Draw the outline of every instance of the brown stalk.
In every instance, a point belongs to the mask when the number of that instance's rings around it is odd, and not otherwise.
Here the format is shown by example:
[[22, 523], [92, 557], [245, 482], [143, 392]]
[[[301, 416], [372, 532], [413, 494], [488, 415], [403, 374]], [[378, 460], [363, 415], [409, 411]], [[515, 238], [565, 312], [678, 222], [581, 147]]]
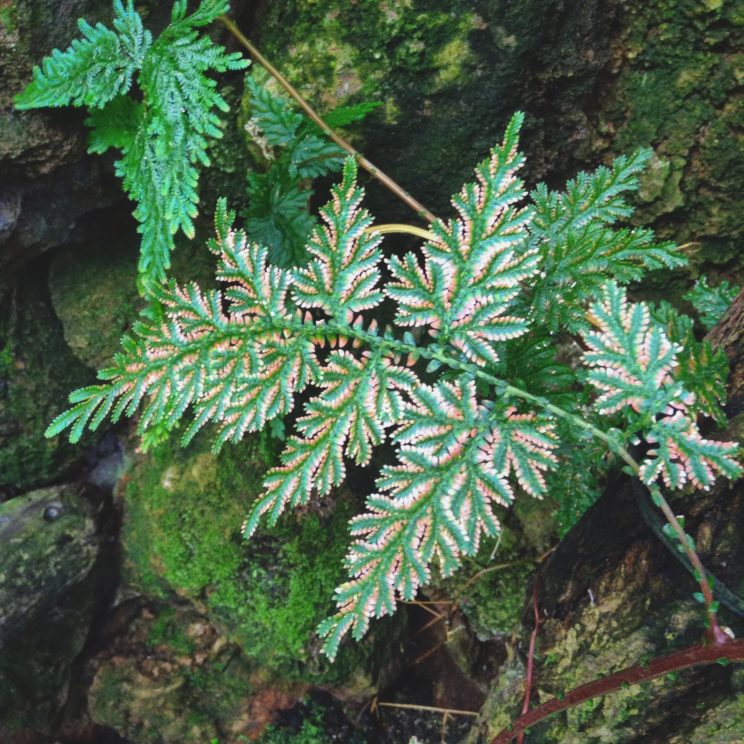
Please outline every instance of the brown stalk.
[[[533, 598], [534, 626], [531, 634], [528, 653], [524, 700], [522, 710], [522, 717], [528, 713], [530, 704], [534, 673], [534, 665], [536, 644], [539, 628], [538, 583], [536, 579], [533, 589]], [[523, 744], [524, 740], [524, 730], [518, 735], [518, 744]]]
[[553, 714], [580, 704], [595, 697], [609, 693], [628, 685], [634, 685], [649, 681], [669, 673], [692, 667], [711, 664], [724, 660], [731, 662], [744, 662], [744, 640], [730, 640], [725, 643], [715, 645], [693, 646], [656, 659], [645, 666], [638, 665], [574, 688], [562, 698], [553, 698], [518, 718], [510, 729], [505, 729], [492, 739], [491, 744], [507, 744], [529, 728]]
[[475, 711], [462, 710], [458, 709], [443, 708], [432, 706], [412, 704], [385, 702], [377, 702], [375, 706], [415, 710], [439, 713], [452, 716], [454, 715], [475, 717], [479, 714]]
[[390, 177], [374, 165], [328, 125], [283, 75], [257, 48], [240, 30], [238, 26], [229, 17], [222, 15], [219, 19], [228, 30], [236, 39], [250, 54], [284, 89], [297, 103], [311, 120], [331, 139], [354, 158], [358, 164], [411, 208], [423, 219], [430, 223], [436, 221], [436, 216]]

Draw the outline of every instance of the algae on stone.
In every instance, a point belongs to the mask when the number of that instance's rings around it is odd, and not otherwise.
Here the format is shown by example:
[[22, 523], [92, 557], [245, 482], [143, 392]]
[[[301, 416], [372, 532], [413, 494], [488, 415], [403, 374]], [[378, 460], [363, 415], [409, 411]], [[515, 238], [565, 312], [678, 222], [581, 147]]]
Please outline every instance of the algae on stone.
[[104, 246], [96, 243], [85, 246], [83, 250], [66, 250], [56, 254], [51, 262], [49, 284], [54, 309], [63, 326], [66, 343], [81, 362], [96, 370], [110, 365], [122, 336], [130, 327], [142, 302], [137, 295], [137, 254], [132, 239], [126, 239]]

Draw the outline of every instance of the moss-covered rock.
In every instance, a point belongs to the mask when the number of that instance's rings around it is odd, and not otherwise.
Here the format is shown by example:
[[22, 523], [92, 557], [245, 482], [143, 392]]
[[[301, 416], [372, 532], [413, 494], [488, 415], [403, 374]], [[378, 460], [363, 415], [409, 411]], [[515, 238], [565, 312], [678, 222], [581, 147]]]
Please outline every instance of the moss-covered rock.
[[47, 440], [43, 434], [48, 424], [66, 405], [69, 391], [90, 381], [91, 372], [74, 357], [64, 342], [62, 330], [49, 302], [45, 278], [46, 267], [42, 264], [24, 276], [12, 275], [0, 278], [0, 495], [9, 495], [51, 482], [84, 456], [84, 448], [71, 446], [63, 436]]
[[120, 338], [130, 327], [143, 301], [137, 294], [137, 251], [135, 243], [128, 238], [117, 244], [102, 246], [97, 243], [85, 246], [82, 250], [65, 250], [55, 255], [50, 266], [49, 286], [54, 309], [63, 326], [66, 343], [79, 360], [93, 369], [108, 366], [119, 347]]
[[[593, 86], [610, 62], [610, 40], [620, 12], [620, 2], [569, 4], [528, 0], [517, 4], [496, 0], [476, 4], [465, 1], [408, 2], [266, 3], [257, 20], [256, 40], [292, 81], [322, 109], [347, 100], [381, 100], [383, 105], [360, 130], [365, 154], [390, 173], [433, 211], [447, 213], [451, 196], [502, 135], [503, 127], [515, 109], [528, 113], [524, 139], [532, 181], [549, 172], [569, 173], [576, 167], [576, 143], [587, 131], [586, 107], [591, 103]], [[412, 217], [390, 199], [379, 199], [383, 214]]]
[[43, 489], [13, 499], [0, 505], [0, 543], [3, 547], [0, 557], [0, 605], [3, 609], [0, 619], [0, 648], [40, 612], [52, 606], [57, 598], [73, 585], [83, 580], [91, 570], [98, 551], [95, 521], [91, 505], [83, 498], [78, 488], [69, 486]]
[[0, 506], [0, 691], [0, 741], [33, 743], [48, 740], [47, 734], [56, 726], [69, 699], [70, 686], [76, 679], [76, 662], [86, 640], [95, 614], [107, 600], [101, 556], [99, 506], [80, 487], [71, 485], [43, 489], [14, 498]]
[[[701, 243], [697, 253], [689, 246], [694, 272], [716, 268], [744, 272], [739, 256], [744, 227], [739, 191], [744, 165], [741, 101], [742, 15], [737, 2], [706, 3], [690, 0], [649, 3], [599, 2], [577, 3], [489, 0], [475, 6], [469, 2], [293, 2], [265, 3], [257, 16], [254, 38], [296, 86], [322, 110], [354, 100], [380, 100], [384, 105], [355, 130], [364, 153], [436, 213], [447, 214], [449, 197], [470, 175], [472, 168], [501, 137], [502, 128], [514, 109], [527, 112], [523, 139], [529, 182], [545, 178], [552, 184], [642, 146], [655, 148], [656, 158], [643, 187], [637, 219], [680, 243]], [[373, 211], [386, 219], [414, 219], [410, 212], [375, 186], [369, 195]]]
[[[684, 572], [636, 515], [630, 492], [617, 484], [583, 517], [538, 574], [538, 602], [541, 615], [536, 658], [537, 699], [542, 701], [567, 693], [582, 684], [700, 642], [703, 632], [703, 616], [690, 595], [695, 588], [692, 578]], [[741, 707], [742, 677], [730, 667], [713, 666], [666, 676], [641, 685], [630, 686], [550, 717], [529, 730], [531, 743], [566, 742], [572, 744], [628, 743], [642, 740], [651, 744], [707, 740], [721, 742], [744, 721], [744, 711]], [[735, 486], [714, 506], [715, 499], [692, 509], [680, 507], [689, 517], [688, 526], [707, 565], [726, 584], [739, 590], [742, 546], [740, 526], [744, 507], [744, 490]], [[524, 656], [514, 653], [501, 670], [467, 742], [485, 744], [519, 715], [524, 695], [525, 673]], [[741, 620], [723, 610], [722, 622], [730, 624], [736, 634], [741, 634]], [[520, 646], [524, 654], [530, 631], [522, 629]], [[532, 617], [532, 607], [526, 606], [522, 621]]]
[[318, 682], [342, 682], [349, 693], [362, 693], [370, 688], [373, 673], [382, 663], [371, 658], [371, 642], [347, 647], [332, 666], [320, 655], [315, 627], [331, 611], [334, 588], [344, 579], [342, 562], [348, 541], [346, 523], [354, 509], [353, 498], [337, 496], [332, 513], [328, 507], [305, 509], [303, 514], [286, 516], [276, 528], [262, 530], [246, 544], [240, 536], [240, 527], [253, 499], [260, 493], [262, 476], [267, 468], [258, 438], [225, 448], [218, 456], [209, 452], [207, 434], [187, 449], [174, 449], [172, 442], [161, 445], [133, 466], [126, 492], [123, 537], [129, 581], [141, 591], [151, 596], [168, 597], [174, 592], [198, 603], [208, 615], [221, 625], [249, 658], [257, 659], [264, 668], [280, 676]]
[[[260, 686], [250, 666], [237, 648], [228, 642], [204, 617], [188, 606], [176, 607], [155, 604], [138, 608], [126, 624], [126, 632], [116, 637], [92, 663], [93, 679], [89, 694], [90, 718], [138, 744], [207, 744], [214, 741], [231, 744], [247, 740], [246, 735], [260, 729], [273, 712], [268, 710], [263, 718], [250, 716], [252, 698]], [[131, 611], [125, 604], [118, 612], [123, 616]]]
[[693, 257], [695, 270], [717, 266], [719, 270], [735, 271], [740, 278], [744, 272], [740, 249], [744, 228], [738, 185], [744, 177], [744, 112], [739, 95], [743, 54], [741, 3], [729, 1], [702, 3], [695, 0], [667, 0], [663, 2], [629, 4], [623, 16], [621, 31], [613, 42], [614, 74], [606, 81], [593, 122], [598, 137], [588, 151], [602, 153], [603, 147], [616, 153], [652, 145], [657, 155], [641, 192], [642, 205], [636, 219], [651, 222], [658, 232], [682, 243], [693, 242], [701, 244]]

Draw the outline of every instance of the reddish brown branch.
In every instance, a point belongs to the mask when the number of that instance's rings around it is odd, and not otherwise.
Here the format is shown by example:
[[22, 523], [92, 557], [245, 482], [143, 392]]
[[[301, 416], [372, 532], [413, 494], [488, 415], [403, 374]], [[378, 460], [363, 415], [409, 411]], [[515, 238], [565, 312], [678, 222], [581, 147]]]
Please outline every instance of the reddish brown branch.
[[[537, 638], [539, 630], [538, 584], [536, 578], [533, 590], [534, 627], [531, 634], [528, 652], [527, 666], [524, 701], [522, 709], [522, 717], [528, 713], [533, 685], [535, 651]], [[518, 737], [518, 744], [523, 744], [525, 735], [523, 730]]]
[[615, 691], [626, 685], [633, 685], [652, 680], [669, 673], [696, 666], [711, 664], [723, 659], [733, 662], [744, 662], [744, 640], [731, 640], [723, 644], [708, 646], [694, 646], [651, 661], [647, 666], [635, 666], [580, 686], [572, 690], [561, 699], [553, 698], [518, 718], [510, 729], [503, 730], [492, 740], [490, 744], [507, 744], [527, 729], [554, 713], [573, 707], [595, 697]]

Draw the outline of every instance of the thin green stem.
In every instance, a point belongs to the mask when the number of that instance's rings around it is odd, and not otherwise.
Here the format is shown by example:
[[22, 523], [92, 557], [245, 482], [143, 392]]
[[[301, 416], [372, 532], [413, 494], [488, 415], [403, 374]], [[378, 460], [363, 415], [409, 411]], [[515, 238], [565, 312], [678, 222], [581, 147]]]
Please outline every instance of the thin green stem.
[[713, 594], [705, 569], [697, 553], [693, 548], [687, 534], [668, 503], [661, 493], [660, 489], [655, 484], [649, 487], [654, 502], [661, 510], [668, 523], [673, 529], [678, 540], [694, 569], [703, 598], [708, 621], [709, 640], [714, 644], [726, 643], [730, 639], [722, 630], [718, 624]]

